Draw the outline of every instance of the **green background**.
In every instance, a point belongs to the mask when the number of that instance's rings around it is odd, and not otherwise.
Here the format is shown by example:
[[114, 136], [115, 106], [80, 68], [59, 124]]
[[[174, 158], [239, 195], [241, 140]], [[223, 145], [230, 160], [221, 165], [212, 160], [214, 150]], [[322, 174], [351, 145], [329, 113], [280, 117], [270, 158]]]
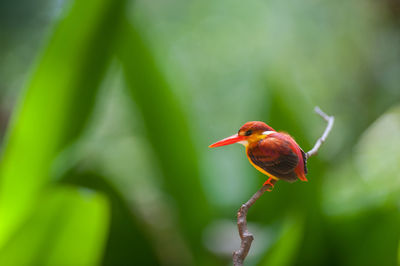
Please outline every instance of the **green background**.
[[194, 0], [129, 0], [41, 1], [18, 0], [0, 2], [0, 131], [1, 138], [0, 187], [0, 265], [230, 265], [232, 251], [240, 247], [235, 218], [237, 210], [267, 179], [248, 163], [243, 148], [238, 145], [209, 150], [208, 144], [235, 133], [246, 121], [261, 120], [278, 130], [289, 132], [306, 152], [325, 129], [325, 122], [312, 111], [316, 104], [336, 119], [333, 131], [317, 156], [309, 158], [309, 182], [278, 183], [272, 192], [264, 194], [248, 213], [249, 229], [256, 236], [245, 265], [400, 265], [400, 3], [396, 1], [316, 0]]

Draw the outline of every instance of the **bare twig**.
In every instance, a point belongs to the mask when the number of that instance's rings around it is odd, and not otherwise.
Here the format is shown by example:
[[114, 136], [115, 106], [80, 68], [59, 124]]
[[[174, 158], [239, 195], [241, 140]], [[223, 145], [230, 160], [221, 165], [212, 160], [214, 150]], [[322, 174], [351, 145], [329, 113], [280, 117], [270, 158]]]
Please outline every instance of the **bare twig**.
[[[241, 244], [240, 249], [236, 250], [233, 254], [233, 262], [234, 266], [243, 266], [244, 259], [245, 259], [250, 249], [252, 242], [254, 238], [252, 234], [248, 231], [247, 226], [247, 221], [246, 219], [249, 208], [263, 195], [263, 193], [273, 186], [277, 181], [272, 179], [271, 182], [273, 184], [265, 184], [244, 204], [240, 208], [237, 214], [237, 224], [239, 233], [241, 240]], [[318, 107], [315, 107], [315, 112], [320, 115], [323, 119], [327, 121], [327, 126], [322, 136], [318, 139], [316, 143], [312, 149], [306, 153], [306, 157], [308, 158], [314, 155], [316, 155], [323, 142], [325, 142], [328, 135], [332, 128], [334, 121], [334, 116], [329, 116], [325, 113]]]
[[256, 200], [260, 198], [265, 191], [272, 187], [272, 185], [276, 183], [276, 180], [273, 179], [269, 182], [273, 184], [264, 184], [246, 203], [241, 206], [237, 214], [237, 222], [239, 233], [241, 240], [241, 248], [233, 253], [233, 262], [235, 266], [241, 266], [249, 251], [254, 238], [252, 234], [248, 231], [247, 226], [246, 216], [249, 209], [256, 201]]
[[316, 142], [313, 148], [309, 151], [306, 154], [307, 159], [312, 156], [317, 154], [318, 151], [322, 144], [323, 143], [327, 140], [326, 139], [332, 128], [334, 123], [334, 118], [333, 116], [329, 116], [325, 113], [318, 107], [315, 107], [314, 111], [318, 114], [328, 123], [326, 128], [323, 134]]

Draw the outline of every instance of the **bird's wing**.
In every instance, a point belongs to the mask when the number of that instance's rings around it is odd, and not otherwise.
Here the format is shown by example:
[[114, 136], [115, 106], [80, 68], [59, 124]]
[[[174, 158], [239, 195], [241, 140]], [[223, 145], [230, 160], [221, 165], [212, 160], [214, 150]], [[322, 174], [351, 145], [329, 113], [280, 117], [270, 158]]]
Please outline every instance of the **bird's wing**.
[[292, 143], [285, 138], [284, 137], [280, 138], [277, 132], [276, 137], [272, 136], [269, 136], [266, 138], [249, 147], [247, 152], [250, 160], [256, 165], [264, 170], [271, 175], [289, 182], [293, 182], [298, 178], [294, 170], [298, 164], [299, 158], [293, 150]]

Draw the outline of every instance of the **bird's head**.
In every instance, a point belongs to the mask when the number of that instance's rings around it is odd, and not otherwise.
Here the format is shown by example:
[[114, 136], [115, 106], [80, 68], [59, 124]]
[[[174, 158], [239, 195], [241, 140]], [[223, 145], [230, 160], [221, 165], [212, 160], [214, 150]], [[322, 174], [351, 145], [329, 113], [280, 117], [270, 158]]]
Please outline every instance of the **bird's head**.
[[238, 133], [214, 143], [209, 146], [211, 148], [223, 146], [232, 144], [239, 143], [246, 146], [250, 143], [252, 143], [264, 138], [275, 131], [275, 130], [263, 122], [257, 121], [246, 122], [239, 130]]

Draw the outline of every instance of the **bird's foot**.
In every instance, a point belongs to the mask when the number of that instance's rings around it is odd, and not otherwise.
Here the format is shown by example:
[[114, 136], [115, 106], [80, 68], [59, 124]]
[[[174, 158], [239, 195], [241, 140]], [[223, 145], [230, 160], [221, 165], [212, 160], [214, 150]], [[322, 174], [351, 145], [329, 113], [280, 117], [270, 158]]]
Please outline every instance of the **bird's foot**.
[[263, 185], [263, 186], [268, 185], [270, 185], [270, 188], [267, 189], [267, 191], [271, 192], [274, 187], [274, 183], [270, 181], [273, 179], [271, 178], [269, 178]]

